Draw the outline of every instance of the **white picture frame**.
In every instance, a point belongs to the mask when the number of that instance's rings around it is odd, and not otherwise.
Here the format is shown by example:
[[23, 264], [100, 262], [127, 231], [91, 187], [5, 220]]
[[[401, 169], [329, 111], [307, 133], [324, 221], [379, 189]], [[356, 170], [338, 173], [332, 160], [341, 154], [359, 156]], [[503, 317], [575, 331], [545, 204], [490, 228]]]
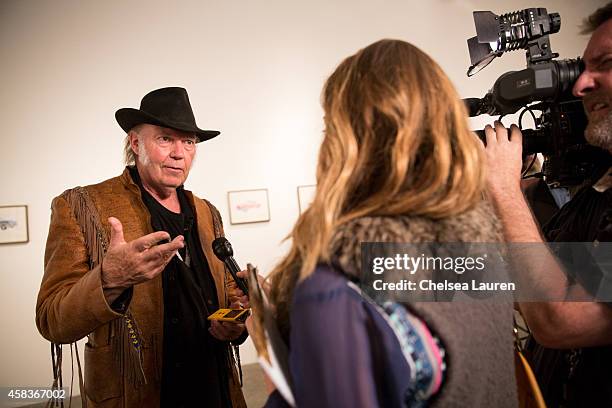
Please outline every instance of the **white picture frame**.
[[270, 215], [268, 193], [268, 189], [253, 189], [251, 190], [246, 190], [228, 191], [228, 201], [231, 224], [240, 224], [266, 222], [270, 221]]
[[316, 189], [316, 185], [302, 185], [297, 187], [298, 200], [299, 212], [301, 214], [309, 207], [313, 200], [315, 196]]
[[10, 206], [0, 206], [0, 244], [6, 244], [25, 243], [29, 242], [28, 213], [27, 205], [14, 205]]

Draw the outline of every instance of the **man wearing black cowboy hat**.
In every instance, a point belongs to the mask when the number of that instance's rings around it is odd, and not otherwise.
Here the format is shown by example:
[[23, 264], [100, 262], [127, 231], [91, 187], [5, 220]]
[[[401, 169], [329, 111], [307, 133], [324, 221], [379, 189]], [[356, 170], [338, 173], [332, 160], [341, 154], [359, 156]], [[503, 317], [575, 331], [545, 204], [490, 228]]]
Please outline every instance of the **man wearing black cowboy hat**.
[[84, 378], [81, 384], [81, 395], [88, 406], [118, 406], [137, 407], [176, 406], [245, 407], [230, 347], [246, 339], [244, 326], [232, 323], [209, 322], [206, 317], [221, 307], [236, 307], [245, 300], [212, 252], [211, 242], [223, 233], [220, 215], [214, 206], [183, 188], [199, 143], [217, 136], [220, 132], [200, 129], [196, 124], [186, 90], [174, 87], [152, 91], [143, 98], [139, 109], [119, 109], [115, 116], [120, 126], [127, 132], [125, 153], [128, 166], [122, 175], [95, 185], [70, 189], [54, 199], [45, 256], [45, 270], [37, 302], [36, 321], [41, 334], [55, 344], [52, 350], [62, 353], [59, 344], [72, 343], [86, 336]]

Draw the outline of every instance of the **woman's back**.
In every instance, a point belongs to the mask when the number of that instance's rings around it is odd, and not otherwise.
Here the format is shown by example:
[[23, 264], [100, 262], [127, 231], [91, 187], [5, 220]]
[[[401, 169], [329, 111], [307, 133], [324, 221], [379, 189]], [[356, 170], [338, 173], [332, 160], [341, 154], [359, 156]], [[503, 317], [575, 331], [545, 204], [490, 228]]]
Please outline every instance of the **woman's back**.
[[[512, 313], [513, 305], [511, 301], [488, 301], [480, 300], [476, 302], [419, 302], [405, 304], [407, 308], [424, 320], [433, 333], [439, 336], [446, 351], [447, 369], [440, 395], [434, 399], [433, 406], [517, 407], [516, 382], [514, 368]], [[435, 221], [424, 217], [365, 217], [354, 220], [337, 231], [334, 237], [335, 253], [332, 262], [346, 274], [359, 280], [361, 273], [361, 242], [436, 243], [452, 242], [494, 243], [499, 241], [500, 235], [497, 220], [492, 210], [486, 202], [482, 202], [475, 208], [458, 215]]]
[[[314, 308], [305, 315], [299, 314], [302, 285], [311, 285], [320, 278], [317, 265], [330, 265], [347, 279], [358, 281], [361, 277], [361, 246], [363, 242], [417, 243], [473, 242], [497, 243], [499, 236], [492, 210], [482, 201], [485, 184], [484, 156], [481, 143], [468, 127], [466, 111], [450, 80], [433, 60], [415, 46], [400, 40], [380, 40], [345, 59], [327, 80], [322, 94], [325, 128], [317, 168], [317, 190], [312, 204], [299, 218], [291, 234], [291, 250], [271, 273], [271, 298], [276, 307], [278, 323], [283, 335], [291, 334], [291, 353], [302, 353], [293, 357], [294, 382], [298, 388], [301, 378], [320, 353], [341, 353], [354, 346], [338, 322], [329, 322], [326, 328], [305, 333], [301, 331], [327, 316], [325, 308]], [[443, 406], [491, 406], [512, 407], [517, 405], [512, 342], [512, 303], [508, 301], [495, 303], [404, 303], [422, 321], [439, 337], [448, 353], [446, 379], [434, 403]], [[385, 383], [378, 381], [380, 371], [373, 368], [359, 369], [343, 360], [344, 364], [314, 370], [313, 380], [328, 379], [333, 385], [344, 371], [350, 371], [355, 389], [364, 387], [364, 378], [369, 378], [367, 397], [355, 391], [351, 400], [357, 407], [372, 403], [371, 394], [377, 394], [377, 405], [385, 401]], [[385, 331], [361, 314], [352, 312], [346, 318], [359, 328], [377, 328], [366, 337], [370, 352], [359, 351], [359, 356], [376, 361], [397, 351], [389, 344], [382, 352], [375, 347]], [[339, 343], [327, 349], [322, 342], [318, 348], [301, 351], [299, 345], [322, 335]], [[395, 385], [389, 395], [390, 399], [411, 378], [397, 373], [387, 383]], [[323, 397], [314, 385], [305, 393], [311, 402]], [[318, 381], [319, 388], [328, 389]]]

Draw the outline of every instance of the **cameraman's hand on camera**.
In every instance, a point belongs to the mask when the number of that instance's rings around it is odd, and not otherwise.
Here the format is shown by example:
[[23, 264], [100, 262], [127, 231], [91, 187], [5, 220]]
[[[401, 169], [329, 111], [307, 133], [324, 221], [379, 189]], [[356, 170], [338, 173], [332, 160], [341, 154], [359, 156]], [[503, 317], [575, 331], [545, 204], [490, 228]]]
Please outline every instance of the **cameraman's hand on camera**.
[[487, 188], [489, 197], [501, 222], [505, 242], [542, 242], [540, 234], [520, 187], [522, 163], [522, 133], [516, 125], [512, 125], [510, 129], [510, 137], [508, 137], [508, 130], [497, 120], [494, 128], [489, 125], [485, 127], [486, 142], [485, 153], [487, 161]]
[[520, 130], [516, 125], [512, 125], [510, 129], [510, 135], [508, 135], [508, 131], [499, 121], [495, 121], [494, 128], [488, 125], [485, 128], [486, 141], [485, 152], [487, 160], [487, 189], [495, 205], [504, 205], [505, 201], [515, 199], [522, 196], [520, 185], [522, 162], [522, 134]]

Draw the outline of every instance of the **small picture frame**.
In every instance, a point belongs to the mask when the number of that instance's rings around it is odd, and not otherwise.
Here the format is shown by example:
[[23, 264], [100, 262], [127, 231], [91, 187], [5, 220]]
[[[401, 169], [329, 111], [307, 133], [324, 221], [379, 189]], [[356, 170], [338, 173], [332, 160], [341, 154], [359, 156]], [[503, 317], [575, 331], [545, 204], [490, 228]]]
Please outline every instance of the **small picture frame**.
[[303, 185], [297, 187], [298, 200], [299, 210], [300, 215], [309, 207], [313, 200], [315, 196], [316, 189], [316, 185]]
[[268, 196], [268, 189], [255, 189], [251, 190], [228, 191], [228, 200], [231, 224], [238, 224], [266, 222], [270, 220], [270, 214]]
[[4, 244], [25, 243], [29, 242], [28, 219], [28, 210], [26, 205], [15, 205], [13, 206], [0, 206], [0, 244]]

